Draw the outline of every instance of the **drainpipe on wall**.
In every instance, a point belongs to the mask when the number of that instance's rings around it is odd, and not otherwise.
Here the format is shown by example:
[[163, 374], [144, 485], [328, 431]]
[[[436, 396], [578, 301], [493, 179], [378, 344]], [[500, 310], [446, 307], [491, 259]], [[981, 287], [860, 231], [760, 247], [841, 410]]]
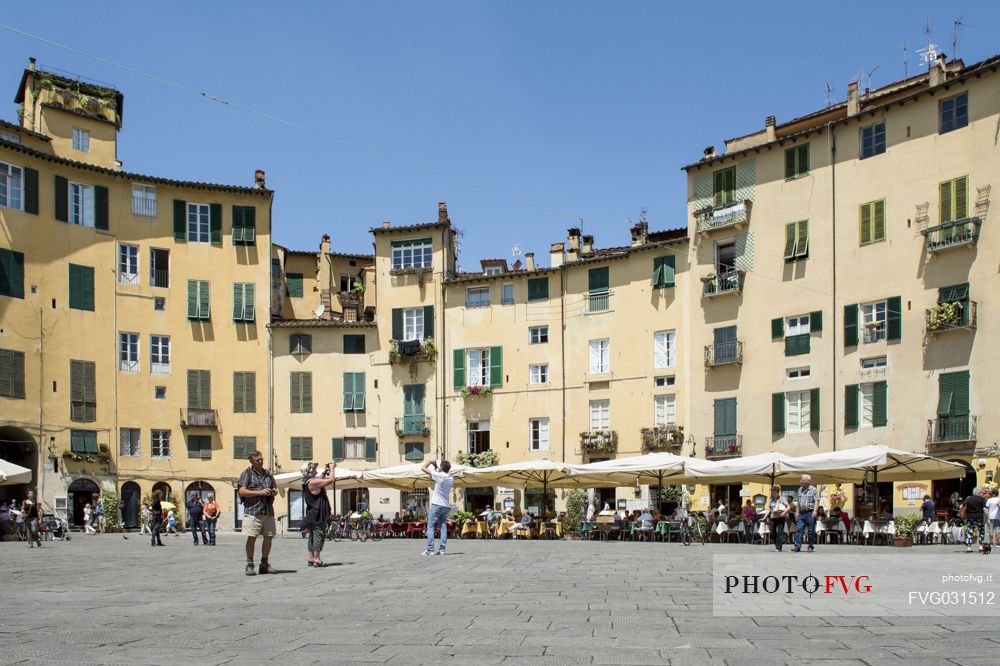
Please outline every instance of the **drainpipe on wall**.
[[564, 264], [560, 271], [560, 318], [561, 328], [560, 332], [562, 388], [561, 386], [562, 418], [562, 462], [566, 462], [566, 378], [565, 345], [565, 280], [566, 270]]
[[[42, 448], [44, 440], [43, 418], [44, 410], [44, 392], [43, 388], [44, 380], [44, 338], [43, 319], [44, 307], [39, 307], [39, 409], [38, 432], [38, 441], [37, 445], [38, 457], [40, 467], [37, 471], [38, 486], [37, 491], [37, 498], [40, 503], [44, 501], [44, 497], [42, 492], [44, 481], [44, 464], [42, 461]], [[50, 461], [52, 461], [52, 456], [50, 455]], [[54, 460], [53, 462], [53, 468], [55, 468]], [[53, 503], [53, 513], [54, 511], [54, 501]]]
[[836, 156], [836, 147], [833, 123], [828, 123], [827, 127], [830, 149], [831, 171], [831, 189], [832, 269], [832, 314], [831, 318], [832, 328], [832, 385], [831, 398], [833, 423], [832, 434], [833, 432], [832, 450], [837, 451], [838, 423], [838, 403], [837, 399], [838, 391], [837, 379], [838, 375], [838, 340], [837, 271], [836, 235], [837, 231], [836, 222], [836, 176], [835, 172]]
[[[272, 469], [274, 459], [273, 436], [274, 415], [273, 402], [273, 332], [270, 326], [267, 327], [268, 360], [267, 364], [268, 398], [268, 410], [267, 415], [268, 421], [267, 436], [268, 452], [267, 456], [268, 464], [268, 469]], [[271, 258], [270, 251], [274, 245], [272, 241], [269, 245], [268, 260], [265, 264], [266, 268], [266, 283], [269, 297], [268, 318], [270, 322], [275, 294], [275, 290], [271, 288]], [[268, 226], [269, 239], [273, 240], [273, 193], [269, 202]]]

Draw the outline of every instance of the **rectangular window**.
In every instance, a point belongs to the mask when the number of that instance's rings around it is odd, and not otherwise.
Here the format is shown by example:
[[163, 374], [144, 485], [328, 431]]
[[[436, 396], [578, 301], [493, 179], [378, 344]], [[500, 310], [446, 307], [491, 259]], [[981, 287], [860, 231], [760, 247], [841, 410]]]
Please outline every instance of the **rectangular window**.
[[866, 343], [875, 343], [886, 339], [887, 301], [884, 300], [861, 305], [863, 321], [863, 341]]
[[192, 320], [210, 320], [210, 283], [206, 280], [187, 280], [187, 319]]
[[89, 361], [71, 360], [70, 364], [71, 420], [75, 422], [91, 422], [96, 421], [96, 367], [94, 362]]
[[289, 354], [296, 356], [303, 356], [311, 354], [311, 346], [312, 336], [308, 334], [291, 334], [289, 337]]
[[490, 348], [472, 349], [467, 350], [467, 386], [490, 386]]
[[[365, 459], [365, 438], [344, 438], [345, 453], [345, 457], [351, 459]], [[423, 457], [421, 450], [421, 458]]]
[[364, 335], [351, 335], [345, 334], [343, 340], [344, 354], [362, 354], [366, 353], [366, 343]]
[[69, 187], [70, 206], [69, 209], [69, 223], [87, 227], [95, 227], [94, 187], [70, 182]]
[[392, 270], [399, 270], [432, 268], [433, 251], [432, 240], [427, 238], [392, 242]]
[[793, 336], [806, 334], [810, 334], [810, 315], [802, 315], [800, 316], [790, 317], [786, 319], [786, 328], [785, 330], [786, 336]]
[[137, 428], [120, 428], [120, 441], [119, 456], [124, 457], [137, 457], [141, 455], [141, 430]]
[[656, 289], [674, 287], [676, 279], [676, 260], [673, 254], [654, 258], [653, 263], [652, 287]]
[[151, 430], [151, 457], [156, 458], [169, 458], [171, 454], [171, 430]]
[[11, 350], [0, 349], [0, 397], [25, 399], [25, 388], [24, 383], [25, 375], [24, 360], [25, 356], [23, 352]]
[[97, 435], [96, 431], [88, 430], [74, 430], [70, 430], [70, 449], [72, 453], [89, 454], [98, 454]]
[[873, 427], [874, 419], [874, 384], [869, 383], [860, 385], [861, 401], [862, 406], [861, 413], [860, 426], [864, 428]]
[[875, 357], [861, 360], [861, 368], [864, 370], [873, 370], [887, 367], [887, 357], [883, 356], [879, 357]]
[[292, 372], [290, 375], [290, 409], [292, 413], [312, 413], [312, 372]]
[[232, 206], [232, 240], [234, 245], [254, 245], [256, 238], [256, 208], [252, 206]]
[[2, 162], [0, 162], [0, 206], [7, 207], [16, 210], [22, 210], [23, 202], [23, 185], [24, 181], [22, 168]]
[[879, 200], [860, 205], [859, 213], [859, 226], [860, 244], [865, 245], [886, 240], [885, 207], [885, 200]]
[[714, 434], [715, 438], [729, 438], [737, 435], [737, 398], [718, 399], [714, 400]]
[[736, 166], [723, 169], [713, 172], [713, 186], [714, 206], [720, 206], [725, 205], [736, 201]]
[[549, 336], [549, 327], [547, 326], [535, 326], [529, 328], [529, 340], [530, 344], [544, 344], [548, 342]]
[[529, 382], [533, 385], [547, 384], [549, 380], [548, 364], [534, 364], [529, 366]]
[[150, 372], [156, 374], [169, 374], [171, 370], [170, 361], [170, 337], [165, 335], [151, 335], [151, 341]]
[[535, 451], [549, 451], [549, 418], [533, 418], [529, 420], [529, 432], [530, 450]]
[[654, 388], [662, 388], [676, 385], [675, 384], [675, 376], [659, 376], [654, 378]]
[[676, 336], [675, 331], [662, 331], [654, 333], [654, 368], [658, 369], [669, 368], [673, 368], [675, 364], [675, 340]]
[[467, 289], [467, 296], [466, 307], [471, 308], [484, 307], [489, 306], [490, 302], [489, 293], [489, 287], [477, 287]]
[[477, 454], [490, 449], [490, 423], [487, 419], [480, 421], [469, 421], [467, 424], [467, 452], [473, 454]]
[[785, 150], [785, 178], [790, 179], [800, 177], [808, 174], [810, 170], [809, 143], [805, 143]]
[[251, 282], [249, 283], [233, 283], [233, 322], [253, 322], [255, 319], [255, 284]]
[[251, 452], [256, 450], [256, 436], [234, 436], [233, 441], [233, 456], [234, 460], [247, 460]]
[[169, 288], [169, 250], [161, 249], [150, 249], [150, 283], [152, 287]]
[[0, 296], [5, 296], [24, 299], [24, 257], [23, 253], [0, 248]]
[[166, 386], [154, 386], [154, 399], [158, 400], [162, 400], [166, 399]]
[[590, 354], [589, 355], [589, 374], [606, 374], [610, 372], [610, 350], [609, 339], [601, 339], [599, 340], [591, 340], [589, 343]]
[[137, 216], [156, 217], [157, 213], [157, 204], [156, 191], [155, 186], [139, 184], [132, 184], [132, 214]]
[[786, 374], [787, 379], [792, 380], [806, 378], [811, 375], [811, 368], [808, 366], [804, 367], [787, 369]]
[[791, 433], [806, 432], [810, 431], [810, 391], [799, 391], [785, 393], [786, 405], [786, 432]]
[[654, 396], [654, 426], [676, 425], [676, 395], [670, 395], [660, 395]]
[[343, 412], [365, 412], [365, 386], [366, 380], [364, 372], [348, 372], [343, 374]]
[[139, 370], [139, 335], [135, 333], [119, 332], [119, 354], [120, 372], [137, 373]]
[[808, 220], [802, 220], [797, 222], [789, 223], [785, 225], [785, 242], [784, 257], [786, 261], [793, 261], [799, 259], [803, 259], [808, 257], [809, 242], [809, 227]]
[[421, 341], [425, 338], [424, 331], [424, 308], [421, 307], [417, 308], [403, 308], [403, 341]]
[[188, 435], [186, 440], [188, 457], [192, 459], [211, 459], [211, 444], [212, 440], [211, 436], [205, 435]]
[[347, 293], [352, 291], [355, 285], [360, 284], [360, 280], [356, 275], [340, 274], [339, 281], [340, 292]]
[[861, 159], [865, 159], [885, 152], [886, 148], [886, 127], [885, 122], [880, 122], [869, 126], [861, 128], [860, 134], [861, 144]]
[[95, 307], [94, 300], [94, 267], [68, 264], [69, 278], [69, 300], [68, 304], [71, 309], [94, 311]]
[[502, 305], [510, 305], [514, 303], [514, 285], [510, 283], [506, 283], [502, 285]]
[[299, 273], [286, 273], [286, 285], [288, 296], [299, 298], [303, 297], [303, 274]]
[[196, 409], [207, 410], [212, 408], [211, 395], [211, 374], [210, 370], [189, 369], [187, 372], [188, 406], [189, 409]]
[[189, 201], [186, 205], [187, 215], [187, 232], [186, 237], [189, 242], [210, 243], [210, 206], [206, 204], [190, 203]]
[[127, 244], [119, 244], [119, 281], [122, 283], [135, 285], [139, 284], [138, 246]]
[[601, 267], [588, 270], [588, 279], [587, 312], [591, 313], [608, 311], [610, 308], [610, 292], [609, 267]]
[[600, 431], [606, 431], [610, 429], [610, 400], [594, 400], [589, 402], [589, 428], [591, 432]]
[[313, 446], [312, 437], [291, 437], [290, 444], [290, 460], [303, 460], [308, 461], [312, 459], [312, 452]]
[[502, 267], [498, 266], [489, 266], [485, 268], [484, 273], [486, 275], [500, 275], [503, 271]]
[[530, 278], [528, 281], [528, 302], [548, 299], [549, 295], [549, 280], [546, 276], [539, 278]]
[[83, 152], [89, 152], [90, 131], [77, 128], [72, 128], [72, 149]]
[[256, 373], [252, 371], [233, 371], [233, 413], [255, 413], [256, 409]]
[[968, 93], [963, 93], [953, 97], [939, 101], [939, 133], [943, 134], [951, 131], [968, 126]]
[[969, 217], [968, 196], [969, 186], [968, 175], [955, 179], [939, 183], [939, 206], [940, 224], [967, 219]]

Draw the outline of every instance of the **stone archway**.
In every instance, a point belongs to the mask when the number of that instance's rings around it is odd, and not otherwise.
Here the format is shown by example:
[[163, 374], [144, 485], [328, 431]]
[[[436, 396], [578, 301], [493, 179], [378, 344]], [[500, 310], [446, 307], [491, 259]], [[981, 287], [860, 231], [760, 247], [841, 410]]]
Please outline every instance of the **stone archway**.
[[158, 482], [153, 485], [152, 490], [154, 492], [160, 490], [162, 494], [162, 501], [172, 501], [172, 492], [170, 484], [163, 482]]
[[130, 481], [125, 483], [121, 486], [120, 503], [120, 509], [125, 528], [128, 529], [135, 529], [139, 527], [141, 507], [141, 491], [139, 486], [134, 482]]
[[67, 489], [68, 519], [71, 525], [83, 526], [84, 522], [84, 509], [86, 504], [94, 505], [100, 492], [100, 484], [89, 478], [81, 477], [74, 480]]
[[37, 489], [39, 464], [38, 448], [33, 437], [23, 429], [11, 426], [0, 427], [0, 458], [9, 462], [32, 470], [32, 477], [29, 483], [0, 486], [0, 502], [12, 499], [23, 500], [29, 488]]

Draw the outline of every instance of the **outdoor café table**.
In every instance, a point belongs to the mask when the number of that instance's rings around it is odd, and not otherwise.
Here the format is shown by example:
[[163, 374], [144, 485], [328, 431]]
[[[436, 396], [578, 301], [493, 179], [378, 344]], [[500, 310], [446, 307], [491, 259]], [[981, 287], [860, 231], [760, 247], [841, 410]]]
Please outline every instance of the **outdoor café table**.
[[406, 537], [415, 536], [413, 535], [419, 536], [426, 533], [426, 523], [420, 522], [412, 522], [407, 525], [406, 532]]
[[884, 536], [888, 542], [895, 533], [893, 521], [877, 520], [866, 520], [864, 524], [863, 532], [866, 542], [870, 536], [873, 544], [877, 536]]
[[542, 532], [546, 530], [551, 528], [554, 533], [556, 538], [562, 538], [563, 534], [563, 524], [554, 520], [550, 520], [541, 524]]
[[495, 534], [496, 538], [502, 538], [510, 535], [510, 527], [516, 524], [515, 521], [502, 520], [497, 523]]
[[595, 530], [597, 525], [596, 522], [588, 521], [582, 521], [579, 530], [581, 535], [587, 537], [591, 536], [591, 533]]
[[478, 537], [485, 538], [489, 538], [489, 524], [485, 521], [478, 521], [476, 524], [476, 532]]
[[817, 541], [821, 540], [824, 533], [828, 531], [833, 531], [840, 534], [840, 539], [843, 540], [844, 528], [841, 519], [820, 519], [816, 521], [815, 528], [817, 537]]
[[466, 522], [463, 526], [461, 534], [461, 538], [466, 538], [467, 535], [471, 535], [473, 539], [477, 534], [477, 524], [473, 523]]

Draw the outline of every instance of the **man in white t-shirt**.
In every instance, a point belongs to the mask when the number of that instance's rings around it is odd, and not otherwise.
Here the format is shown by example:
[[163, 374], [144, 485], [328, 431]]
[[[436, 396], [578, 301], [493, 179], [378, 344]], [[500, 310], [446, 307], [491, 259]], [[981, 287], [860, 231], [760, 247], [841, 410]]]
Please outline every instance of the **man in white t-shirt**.
[[447, 520], [450, 510], [450, 495], [453, 485], [453, 480], [449, 473], [451, 466], [449, 461], [445, 460], [438, 462], [431, 460], [424, 463], [421, 469], [431, 477], [435, 483], [431, 496], [427, 519], [427, 544], [423, 556], [434, 555], [434, 538], [436, 526], [440, 525], [440, 544], [436, 555], [444, 555], [447, 539]]
[[1000, 498], [995, 490], [991, 490], [991, 496], [986, 502], [988, 526], [989, 542], [991, 546], [1000, 545]]

